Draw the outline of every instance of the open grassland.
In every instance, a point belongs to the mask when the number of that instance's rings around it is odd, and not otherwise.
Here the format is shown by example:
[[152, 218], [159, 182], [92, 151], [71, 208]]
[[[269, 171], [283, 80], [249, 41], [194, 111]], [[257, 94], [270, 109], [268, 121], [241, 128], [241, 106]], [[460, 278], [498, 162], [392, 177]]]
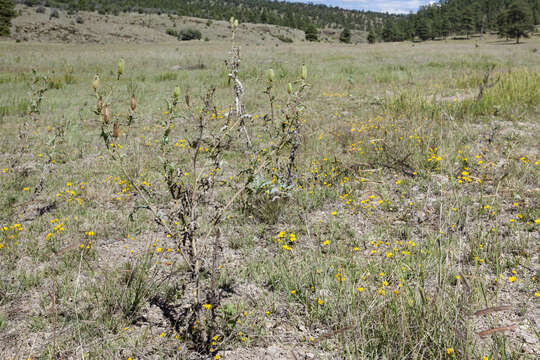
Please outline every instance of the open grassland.
[[[0, 124], [2, 131], [0, 161], [0, 351], [2, 359], [162, 359], [166, 358], [283, 359], [535, 359], [540, 355], [539, 187], [540, 43], [537, 38], [517, 47], [488, 39], [474, 41], [385, 44], [354, 46], [313, 44], [242, 47], [238, 77], [244, 85], [243, 104], [253, 119], [238, 120], [234, 110], [234, 93], [225, 60], [231, 60], [231, 44], [210, 42], [133, 45], [61, 45], [0, 43]], [[101, 78], [97, 90], [111, 118], [104, 124], [104, 107], [97, 113], [92, 81], [97, 72]], [[117, 61], [125, 58], [124, 72], [117, 81]], [[267, 70], [272, 68], [275, 76], [269, 88]], [[307, 80], [301, 80], [301, 64], [306, 64]], [[136, 108], [130, 113], [130, 95], [136, 99]], [[215, 87], [214, 97], [206, 97], [209, 88]]]

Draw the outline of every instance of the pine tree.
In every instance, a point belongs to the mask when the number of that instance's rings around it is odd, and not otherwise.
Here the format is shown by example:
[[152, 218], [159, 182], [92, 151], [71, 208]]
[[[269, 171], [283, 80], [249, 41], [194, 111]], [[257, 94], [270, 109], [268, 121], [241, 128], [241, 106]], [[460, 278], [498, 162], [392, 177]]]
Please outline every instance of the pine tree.
[[449, 34], [450, 30], [450, 23], [448, 17], [444, 16], [442, 19], [440, 26], [440, 35], [446, 39], [446, 38]]
[[318, 41], [318, 30], [314, 24], [308, 24], [304, 31], [305, 33], [305, 39], [308, 41]]
[[350, 43], [351, 41], [351, 33], [349, 29], [348, 28], [344, 28], [340, 35], [340, 41], [344, 43]]
[[431, 33], [429, 25], [427, 22], [427, 20], [423, 18], [419, 18], [416, 25], [416, 34], [420, 39], [424, 41], [429, 39], [431, 37]]
[[470, 7], [465, 10], [465, 11], [462, 16], [462, 31], [464, 31], [467, 37], [469, 39], [469, 35], [473, 32], [474, 28], [474, 24], [473, 23], [474, 21], [472, 9]]
[[532, 21], [531, 10], [525, 2], [518, 0], [512, 3], [506, 13], [507, 32], [510, 37], [516, 38], [516, 44], [519, 44], [520, 37], [529, 37], [529, 32], [534, 30], [534, 26]]
[[509, 35], [508, 26], [508, 13], [507, 11], [503, 11], [498, 14], [498, 15], [496, 20], [498, 33], [499, 37], [505, 37], [508, 39]]
[[0, 36], [6, 36], [10, 34], [11, 19], [15, 16], [14, 6], [14, 2], [11, 0], [0, 0]]
[[368, 43], [373, 44], [376, 42], [376, 35], [374, 31], [372, 29], [369, 33], [367, 38], [368, 42]]
[[387, 22], [384, 27], [382, 35], [383, 37], [383, 41], [388, 42], [394, 41], [395, 35], [393, 25], [391, 22]]

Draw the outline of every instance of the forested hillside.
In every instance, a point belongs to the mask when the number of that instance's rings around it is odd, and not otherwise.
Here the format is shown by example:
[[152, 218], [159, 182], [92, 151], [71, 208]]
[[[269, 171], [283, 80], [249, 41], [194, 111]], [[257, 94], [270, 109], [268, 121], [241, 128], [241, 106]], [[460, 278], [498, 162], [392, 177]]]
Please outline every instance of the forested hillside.
[[113, 0], [22, 0], [18, 2], [28, 5], [42, 5], [46, 3], [48, 7], [56, 7], [74, 11], [83, 10], [117, 14], [123, 11], [129, 11], [159, 13], [166, 12], [189, 16], [220, 20], [228, 20], [232, 15], [241, 22], [262, 23], [293, 27], [293, 28], [304, 29], [310, 24], [314, 24], [318, 27], [348, 28], [368, 31], [373, 28], [381, 26], [383, 21], [399, 18], [403, 16], [364, 11], [345, 10], [337, 7], [299, 3], [292, 3], [281, 1], [259, 0]]
[[540, 0], [443, 0], [420, 8], [416, 14], [396, 15], [365, 11], [348, 10], [322, 5], [265, 0], [87, 0], [21, 0], [17, 2], [32, 6], [45, 6], [61, 8], [71, 12], [82, 10], [111, 14], [118, 14], [122, 12], [165, 13], [219, 20], [227, 20], [232, 16], [244, 22], [280, 25], [305, 30], [318, 31], [313, 27], [326, 28], [357, 29], [370, 32], [368, 41], [400, 41], [417, 39], [424, 40], [457, 36], [468, 37], [475, 33], [497, 32], [501, 37], [518, 38], [527, 36], [534, 26], [540, 24]]
[[521, 21], [531, 25], [540, 23], [540, 0], [478, 0], [474, 1], [468, 0], [441, 0], [440, 2], [421, 7], [417, 13], [403, 18], [393, 19], [387, 19], [382, 29], [379, 29], [378, 36], [385, 41], [395, 41], [410, 40], [416, 37], [423, 40], [446, 37], [450, 35], [461, 35], [468, 36], [473, 33], [496, 32], [504, 36], [509, 35], [513, 37], [507, 26], [505, 16], [512, 7], [517, 7], [522, 10], [525, 16]]

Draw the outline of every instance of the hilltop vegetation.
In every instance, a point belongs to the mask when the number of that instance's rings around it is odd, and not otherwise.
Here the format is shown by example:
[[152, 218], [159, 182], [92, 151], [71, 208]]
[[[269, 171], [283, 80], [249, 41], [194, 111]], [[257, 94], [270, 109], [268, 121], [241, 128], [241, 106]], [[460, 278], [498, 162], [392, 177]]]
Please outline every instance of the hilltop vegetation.
[[229, 0], [221, 1], [201, 0], [197, 1], [189, 0], [172, 1], [166, 0], [96, 0], [92, 1], [52, 0], [45, 2], [38, 0], [18, 1], [30, 6], [45, 4], [50, 7], [63, 9], [72, 14], [79, 11], [96, 11], [102, 14], [118, 15], [122, 12], [128, 12], [161, 14], [163, 13], [217, 20], [227, 20], [231, 17], [238, 18], [242, 22], [279, 25], [303, 30], [311, 41], [318, 40], [317, 29], [331, 29], [360, 30], [370, 34], [370, 42], [381, 41], [427, 40], [452, 36], [469, 36], [474, 33], [496, 32], [502, 37], [520, 38], [529, 34], [540, 21], [540, 0], [444, 0], [420, 8], [416, 14], [402, 15], [395, 15], [364, 11], [347, 10], [320, 5], [263, 0]]
[[510, 17], [513, 23], [520, 23], [527, 32], [531, 31], [533, 25], [540, 24], [540, 0], [478, 0], [474, 1], [464, 0], [444, 0], [437, 3], [421, 7], [417, 13], [402, 18], [386, 20], [382, 28], [379, 28], [379, 36], [385, 41], [397, 41], [410, 40], [417, 38], [424, 40], [460, 35], [468, 36], [474, 33], [496, 32], [502, 36], [517, 37], [515, 31], [508, 31], [509, 27], [508, 22], [504, 18], [512, 8], [518, 7], [523, 14], [520, 18]]
[[[229, 36], [228, 22], [217, 20], [209, 20], [184, 16], [180, 17], [176, 15], [148, 13], [140, 14], [136, 12], [123, 13], [119, 16], [86, 11], [80, 11], [71, 14], [67, 11], [52, 8], [28, 7], [19, 4], [15, 9], [19, 15], [12, 20], [12, 28], [11, 37], [19, 42], [76, 43], [97, 43], [101, 44], [118, 43], [143, 43], [168, 42], [178, 46], [178, 40], [190, 38], [198, 38], [200, 31], [201, 41], [228, 41]], [[238, 41], [245, 45], [250, 44], [273, 46], [280, 44], [288, 40], [295, 42], [303, 41], [304, 37], [303, 31], [287, 27], [264, 24], [240, 24], [242, 30], [238, 35]], [[361, 36], [356, 34], [357, 39]], [[333, 35], [328, 34], [328, 38]]]
[[[207, 0], [91, 0], [74, 1], [70, 0], [50, 0], [46, 3], [51, 7], [58, 7], [72, 11], [84, 10], [89, 11], [98, 11], [102, 13], [117, 14], [121, 12], [162, 13], [172, 13], [180, 15], [218, 20], [228, 20], [233, 16], [243, 22], [270, 24], [302, 29], [313, 23], [320, 28], [331, 27], [336, 28], [340, 27], [367, 31], [381, 23], [385, 19], [396, 18], [400, 16], [367, 11], [355, 11], [321, 5], [265, 0], [223, 0], [217, 1]], [[40, 0], [26, 0], [22, 2], [28, 5], [36, 5], [44, 3]]]

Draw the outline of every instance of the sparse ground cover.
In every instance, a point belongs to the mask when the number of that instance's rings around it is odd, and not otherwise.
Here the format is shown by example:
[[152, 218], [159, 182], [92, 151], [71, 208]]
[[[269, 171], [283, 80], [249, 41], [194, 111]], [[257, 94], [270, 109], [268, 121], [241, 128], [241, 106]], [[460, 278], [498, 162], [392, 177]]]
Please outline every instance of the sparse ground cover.
[[[2, 132], [0, 162], [0, 352], [5, 359], [101, 358], [138, 359], [182, 358], [249, 359], [271, 358], [356, 359], [532, 359], [540, 356], [539, 211], [538, 154], [540, 86], [538, 38], [516, 47], [488, 37], [479, 41], [352, 45], [298, 44], [242, 47], [238, 78], [243, 82], [245, 111], [254, 117], [245, 120], [245, 132], [234, 116], [234, 94], [225, 60], [232, 60], [228, 42], [128, 45], [61, 45], [0, 43], [0, 121]], [[182, 198], [171, 195], [176, 184], [203, 196], [197, 208], [196, 255], [178, 237], [171, 215], [186, 214]], [[104, 109], [95, 109], [99, 93], [111, 116], [104, 125]], [[204, 106], [205, 93], [216, 86], [211, 106]], [[207, 137], [196, 137], [201, 113]], [[302, 91], [301, 64], [307, 65], [306, 88]], [[126, 61], [119, 81], [116, 64], [121, 57]], [[295, 146], [294, 164], [288, 184], [288, 165]], [[96, 72], [100, 78], [96, 94], [91, 86]], [[194, 149], [200, 149], [200, 160], [193, 161]], [[130, 96], [135, 95], [136, 106], [130, 111]], [[274, 69], [270, 88], [267, 69]], [[116, 138], [113, 123], [121, 124]], [[214, 228], [216, 213], [223, 214]], [[288, 135], [282, 148], [275, 147]]]
[[[200, 31], [202, 35], [202, 40], [217, 41], [228, 40], [230, 35], [227, 22], [166, 14], [152, 14], [124, 13], [117, 16], [109, 14], [104, 15], [93, 12], [82, 11], [72, 14], [62, 10], [57, 10], [58, 17], [51, 17], [51, 13], [56, 10], [50, 8], [29, 7], [19, 4], [16, 9], [21, 15], [13, 19], [11, 37], [21, 42], [30, 41], [65, 43], [93, 43], [100, 44], [123, 43], [175, 42], [175, 37], [167, 34], [167, 32], [179, 32], [189, 29], [194, 29]], [[262, 45], [278, 44], [287, 39], [297, 42], [304, 40], [304, 32], [299, 30], [280, 26], [260, 24], [240, 24], [240, 31], [237, 40], [243, 44]], [[327, 34], [322, 38], [337, 39], [339, 35], [336, 31], [328, 30]], [[356, 30], [354, 40], [360, 37], [361, 32]]]

